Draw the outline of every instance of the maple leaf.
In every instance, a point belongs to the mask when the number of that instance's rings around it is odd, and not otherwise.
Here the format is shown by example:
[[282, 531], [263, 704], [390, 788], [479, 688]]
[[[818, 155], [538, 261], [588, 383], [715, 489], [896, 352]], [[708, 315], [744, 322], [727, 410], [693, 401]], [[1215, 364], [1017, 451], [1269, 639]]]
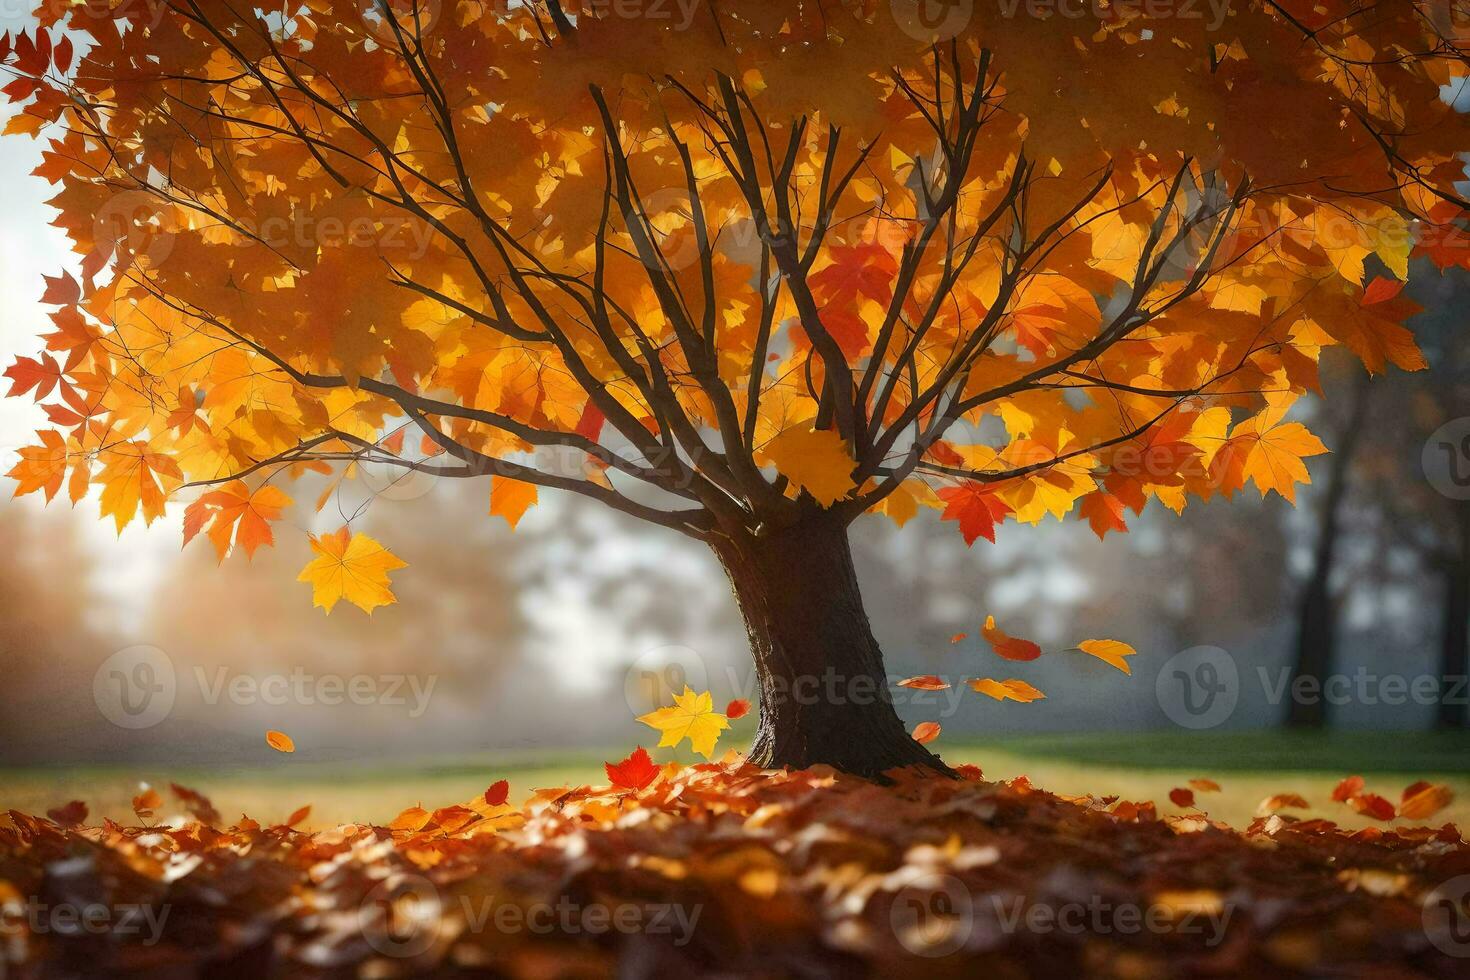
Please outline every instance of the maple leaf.
[[1129, 529], [1123, 516], [1125, 505], [1120, 499], [1104, 491], [1101, 490], [1082, 496], [1079, 506], [1078, 515], [1087, 520], [1093, 531], [1101, 541], [1110, 531], [1125, 532]]
[[164, 513], [164, 504], [168, 491], [184, 479], [176, 461], [166, 455], [151, 451], [145, 443], [135, 441], [106, 449], [101, 455], [104, 465], [100, 478], [103, 488], [100, 498], [101, 514], [113, 516], [119, 533], [141, 507], [146, 523], [150, 524]]
[[1281, 421], [1290, 404], [1289, 400], [1273, 396], [1268, 401], [1268, 407], [1260, 414], [1240, 423], [1232, 430], [1230, 440], [1220, 452], [1234, 465], [1239, 466], [1239, 480], [1252, 479], [1262, 496], [1273, 490], [1289, 501], [1295, 503], [1295, 485], [1311, 483], [1310, 476], [1302, 459], [1327, 452], [1326, 447], [1300, 423]]
[[777, 471], [823, 506], [828, 507], [848, 494], [855, 486], [852, 476], [855, 463], [848, 451], [847, 443], [833, 430], [815, 430], [801, 424], [785, 429], [764, 444], [758, 454], [758, 460], [774, 465]]
[[967, 545], [972, 545], [977, 538], [983, 537], [991, 543], [995, 541], [995, 525], [1012, 511], [1012, 507], [985, 485], [970, 480], [958, 486], [940, 489], [937, 495], [946, 505], [940, 519], [957, 521]]
[[132, 798], [132, 807], [140, 820], [149, 820], [153, 818], [157, 809], [163, 805], [164, 801], [160, 794], [146, 784], [142, 784], [140, 788], [141, 792]]
[[1016, 661], [1029, 661], [1037, 659], [1041, 654], [1041, 647], [1030, 641], [1009, 636], [998, 628], [993, 616], [988, 616], [981, 630], [982, 635], [991, 646], [996, 654], [1006, 659]]
[[638, 721], [662, 732], [659, 747], [677, 746], [684, 738], [688, 738], [694, 751], [708, 759], [712, 758], [714, 747], [721, 731], [730, 727], [725, 715], [713, 711], [712, 697], [708, 691], [696, 693], [686, 685], [683, 693], [675, 695], [675, 703], [638, 717]]
[[988, 678], [969, 680], [969, 686], [975, 691], [1000, 701], [1013, 700], [1023, 703], [1029, 703], [1046, 697], [1043, 693], [1026, 682], [1014, 678], [1001, 681]]
[[538, 487], [534, 484], [499, 476], [492, 477], [490, 516], [502, 516], [513, 530], [514, 530], [528, 509], [538, 501]]
[[613, 786], [636, 792], [645, 788], [654, 782], [661, 771], [660, 767], [654, 764], [645, 749], [637, 747], [633, 753], [619, 763], [604, 763], [605, 772]]
[[267, 744], [273, 749], [282, 753], [293, 753], [295, 749], [294, 741], [285, 733], [275, 730], [267, 730], [265, 737]]
[[1078, 649], [1112, 666], [1126, 674], [1131, 674], [1131, 668], [1125, 658], [1136, 654], [1135, 649], [1128, 644], [1114, 640], [1086, 640], [1078, 644]]
[[912, 733], [913, 740], [921, 744], [926, 744], [935, 740], [942, 733], [942, 727], [939, 723], [931, 722], [920, 722], [914, 729]]
[[370, 614], [377, 607], [397, 601], [390, 587], [389, 572], [408, 566], [371, 537], [361, 533], [351, 535], [347, 526], [338, 531], [311, 538], [311, 546], [317, 557], [307, 564], [298, 577], [298, 581], [309, 582], [313, 586], [314, 605], [322, 607], [329, 613], [338, 601], [344, 598]]
[[266, 484], [253, 491], [242, 481], [236, 479], [221, 489], [203, 495], [186, 508], [184, 523], [184, 545], [207, 526], [209, 539], [216, 549], [218, 559], [222, 561], [230, 550], [232, 541], [244, 550], [249, 559], [261, 545], [274, 545], [274, 538], [268, 522], [280, 519], [282, 510], [291, 504], [292, 500], [276, 487]]

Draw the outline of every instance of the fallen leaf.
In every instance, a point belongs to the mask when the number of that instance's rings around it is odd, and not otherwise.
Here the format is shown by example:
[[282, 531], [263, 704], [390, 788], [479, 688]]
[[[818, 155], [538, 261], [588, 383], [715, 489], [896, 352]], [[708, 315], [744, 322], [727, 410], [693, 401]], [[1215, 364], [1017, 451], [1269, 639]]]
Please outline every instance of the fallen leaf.
[[1194, 794], [1190, 789], [1182, 788], [1175, 788], [1170, 790], [1169, 794], [1169, 799], [1176, 806], [1182, 808], [1191, 808], [1195, 806], [1195, 799]]
[[497, 781], [487, 788], [483, 795], [484, 801], [491, 806], [498, 806], [505, 805], [508, 799], [509, 791], [509, 785], [508, 780], [503, 779]]
[[633, 753], [619, 763], [604, 763], [605, 772], [613, 786], [633, 791], [641, 790], [653, 783], [661, 771], [660, 767], [654, 764], [645, 749], [637, 747]]
[[898, 681], [897, 686], [919, 690], [932, 691], [944, 690], [949, 688], [950, 684], [936, 675], [929, 674], [911, 677]]
[[1196, 791], [1207, 792], [1221, 792], [1221, 786], [1216, 782], [1212, 780], [1203, 778], [1196, 778], [1188, 781], [1188, 785]]

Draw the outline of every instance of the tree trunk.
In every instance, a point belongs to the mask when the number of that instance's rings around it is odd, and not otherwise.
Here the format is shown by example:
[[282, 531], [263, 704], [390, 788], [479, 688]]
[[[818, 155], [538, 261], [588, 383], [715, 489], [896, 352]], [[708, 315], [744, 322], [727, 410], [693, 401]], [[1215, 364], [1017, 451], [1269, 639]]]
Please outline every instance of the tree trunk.
[[1310, 576], [1300, 597], [1296, 659], [1290, 691], [1295, 689], [1296, 677], [1306, 677], [1315, 679], [1315, 697], [1289, 699], [1285, 722], [1289, 728], [1319, 729], [1327, 723], [1327, 704], [1321, 686], [1335, 658], [1338, 609], [1329, 588], [1339, 539], [1341, 511], [1349, 480], [1351, 467], [1365, 418], [1369, 394], [1368, 375], [1358, 375], [1353, 389], [1350, 416], [1332, 458]]
[[802, 768], [821, 763], [868, 778], [879, 778], [889, 769], [917, 765], [948, 773], [944, 763], [909, 736], [893, 707], [881, 655], [864, 610], [844, 522], [818, 510], [792, 526], [769, 529], [758, 535], [743, 531], [714, 536], [713, 546], [727, 572], [746, 623], [759, 684], [760, 722], [749, 758], [767, 768]]
[[1441, 694], [1436, 713], [1435, 726], [1441, 729], [1463, 729], [1466, 722], [1466, 706], [1460, 681], [1470, 669], [1470, 511], [1464, 503], [1454, 509], [1459, 532], [1456, 551], [1443, 571], [1444, 594], [1443, 598], [1440, 660]]

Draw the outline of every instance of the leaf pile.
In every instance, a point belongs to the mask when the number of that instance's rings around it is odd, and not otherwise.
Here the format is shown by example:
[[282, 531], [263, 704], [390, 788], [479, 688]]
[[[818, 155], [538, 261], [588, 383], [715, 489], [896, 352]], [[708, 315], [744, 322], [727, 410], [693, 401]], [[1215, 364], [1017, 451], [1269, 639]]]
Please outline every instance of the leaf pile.
[[[883, 787], [823, 769], [768, 774], [730, 754], [716, 764], [653, 767], [642, 750], [608, 769], [617, 786], [541, 789], [516, 809], [502, 780], [473, 801], [430, 811], [413, 806], [386, 827], [351, 824], [314, 832], [241, 819], [227, 828], [201, 794], [173, 786], [178, 808], [151, 791], [139, 809], [187, 812], [151, 826], [85, 825], [85, 807], [74, 802], [41, 819], [13, 811], [0, 833], [0, 950], [16, 976], [576, 976], [1093, 976], [1143, 978], [1205, 975], [1464, 976], [1466, 963], [1430, 941], [1424, 926], [1424, 897], [1470, 868], [1470, 850], [1455, 827], [1342, 830], [1329, 821], [1271, 813], [1240, 833], [1194, 813], [1158, 819], [1153, 803], [1052, 796], [1023, 779], [989, 783], [971, 766], [956, 780], [900, 775]], [[144, 931], [65, 929], [35, 908], [149, 908], [160, 925], [156, 943]], [[1139, 930], [1129, 910], [1150, 915], [1155, 927]], [[631, 927], [609, 928], [614, 913]]]

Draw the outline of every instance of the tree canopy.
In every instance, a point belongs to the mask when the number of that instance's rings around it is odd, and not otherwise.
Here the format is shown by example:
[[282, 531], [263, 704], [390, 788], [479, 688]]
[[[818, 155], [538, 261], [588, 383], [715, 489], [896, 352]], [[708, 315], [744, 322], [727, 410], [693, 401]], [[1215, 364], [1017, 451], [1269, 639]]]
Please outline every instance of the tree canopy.
[[[791, 520], [814, 509], [904, 520], [932, 506], [973, 542], [1003, 520], [1084, 519], [1103, 536], [1155, 498], [1169, 507], [1254, 485], [1292, 498], [1321, 442], [1288, 414], [1296, 398], [1316, 388], [1319, 351], [1345, 345], [1372, 372], [1423, 367], [1399, 293], [1413, 252], [1468, 266], [1460, 182], [1470, 133], [1455, 104], [1469, 70], [1452, 4], [1283, 0], [1240, 6], [1219, 24], [1180, 8], [1117, 4], [1108, 16], [1038, 16], [1024, 4], [980, 5], [936, 34], [902, 2], [521, 3], [362, 1], [361, 10], [319, 0], [278, 9], [171, 0], [155, 5], [43, 4], [38, 28], [0, 43], [6, 97], [22, 106], [5, 130], [49, 141], [41, 168], [80, 269], [47, 282], [56, 330], [6, 372], [13, 393], [42, 402], [51, 423], [11, 472], [21, 491], [81, 498], [98, 482], [104, 518], [153, 521], [171, 498], [188, 499], [186, 535], [206, 534], [223, 556], [265, 544], [289, 499], [278, 484], [309, 471], [354, 477], [364, 464], [492, 481], [490, 510], [514, 524], [543, 487], [573, 491], [694, 537]], [[318, 537], [306, 572], [321, 604], [391, 602], [388, 574], [402, 563], [376, 541], [347, 529]]]

